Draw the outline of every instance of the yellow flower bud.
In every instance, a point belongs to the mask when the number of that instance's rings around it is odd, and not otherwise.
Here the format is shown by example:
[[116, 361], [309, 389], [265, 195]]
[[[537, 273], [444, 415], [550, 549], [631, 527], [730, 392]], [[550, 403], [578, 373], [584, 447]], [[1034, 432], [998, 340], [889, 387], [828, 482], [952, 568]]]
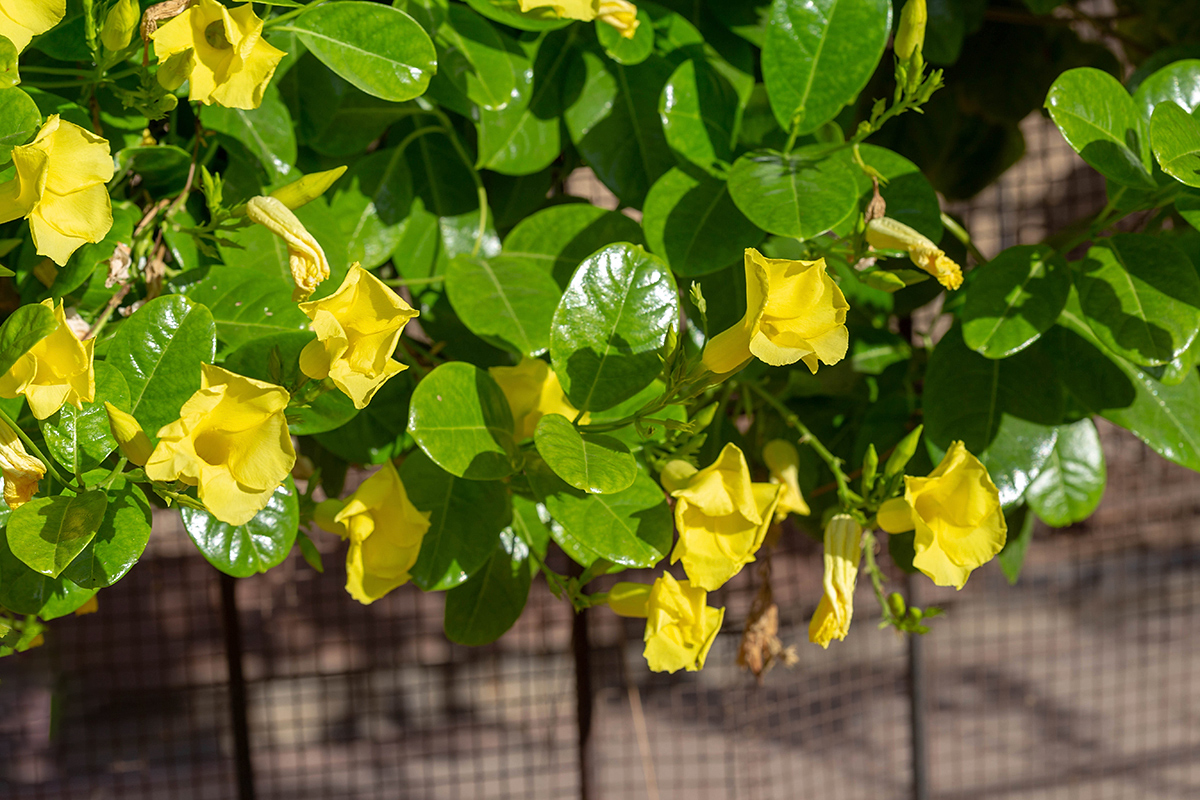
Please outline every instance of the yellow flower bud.
[[809, 625], [809, 640], [826, 648], [833, 639], [844, 640], [849, 630], [853, 613], [853, 598], [861, 554], [862, 526], [849, 514], [838, 514], [833, 517], [826, 526], [824, 533], [824, 560], [823, 595]]
[[293, 301], [305, 301], [330, 274], [330, 268], [322, 247], [286, 205], [278, 199], [267, 196], [256, 196], [246, 203], [246, 215], [254, 222], [262, 225], [285, 241], [289, 257], [289, 265], [295, 283]]
[[585, 21], [593, 20], [597, 14], [597, 6], [600, 0], [520, 0], [520, 9], [523, 13], [545, 8], [559, 17]]
[[4, 422], [0, 422], [0, 472], [3, 476], [3, 498], [9, 508], [14, 510], [30, 500], [37, 491], [39, 480], [45, 475], [46, 467], [39, 459], [28, 454], [16, 432]]
[[24, 354], [0, 379], [0, 397], [11, 398], [24, 395], [35, 418], [41, 420], [52, 415], [68, 402], [80, 409], [83, 402], [93, 402], [95, 393], [95, 382], [93, 364], [94, 339], [81, 342], [70, 328], [61, 300], [57, 306], [51, 298], [41, 304], [52, 309], [58, 322], [58, 327]]
[[369, 478], [347, 499], [343, 508], [334, 516], [334, 521], [344, 526], [350, 543], [346, 563], [347, 577], [346, 590], [355, 599], [366, 606], [409, 580], [409, 571], [417, 559], [424, 536], [429, 527], [429, 512], [421, 512], [411, 503], [394, 465], [390, 461]]
[[12, 157], [17, 172], [13, 178], [0, 186], [0, 223], [24, 217], [29, 220], [31, 234], [39, 255], [48, 256], [61, 267], [82, 244], [100, 242], [112, 226], [111, 200], [104, 184], [113, 177], [114, 167], [108, 141], [56, 115], [51, 115], [31, 143], [13, 148]]
[[0, 34], [12, 41], [18, 53], [24, 50], [34, 36], [45, 32], [56, 26], [65, 16], [66, 0], [0, 0]]
[[745, 250], [747, 310], [741, 322], [712, 338], [705, 349], [702, 360], [705, 367], [715, 374], [733, 373], [754, 356], [775, 367], [802, 361], [815, 375], [819, 361], [831, 366], [844, 358], [848, 348], [848, 333], [845, 322], [848, 305], [842, 292], [826, 272], [824, 259], [805, 261], [766, 258], [754, 248]]
[[132, 39], [133, 31], [137, 28], [141, 14], [137, 0], [117, 0], [116, 4], [110, 8], [101, 30], [100, 37], [105, 49], [114, 52], [122, 50], [129, 45]]
[[[532, 437], [539, 421], [545, 414], [558, 414], [573, 421], [579, 412], [567, 400], [557, 376], [547, 363], [541, 359], [523, 358], [516, 367], [490, 367], [489, 373], [502, 390], [509, 404], [513, 416], [516, 439], [520, 440]], [[579, 422], [586, 425], [590, 419], [590, 414], [585, 414]]]
[[646, 618], [644, 655], [651, 670], [655, 672], [697, 671], [703, 668], [708, 653], [721, 627], [726, 609], [706, 606], [707, 591], [693, 586], [689, 581], [678, 581], [668, 573], [664, 573], [652, 586], [634, 583], [617, 583], [610, 592], [608, 602], [611, 609], [620, 616]]
[[300, 304], [300, 310], [312, 320], [310, 327], [317, 335], [317, 340], [307, 345], [301, 353], [299, 363], [302, 372], [313, 379], [322, 380], [327, 377], [361, 409], [366, 406], [379, 388], [392, 377], [408, 367], [392, 359], [405, 324], [419, 313], [381, 281], [354, 263], [337, 291], [323, 299]]
[[150, 480], [169, 482], [177, 480], [199, 488], [199, 498], [216, 518], [233, 526], [247, 523], [262, 509], [289, 474], [296, 458], [284, 413], [290, 398], [287, 391], [278, 386], [244, 377], [212, 365], [202, 364], [202, 387], [183, 404], [179, 419], [158, 430], [159, 441], [144, 468]]
[[927, 17], [926, 0], [907, 0], [901, 14], [901, 18], [894, 41], [894, 52], [903, 61], [909, 60], [915, 51], [923, 47]]
[[342, 176], [346, 170], [347, 166], [340, 166], [334, 169], [309, 174], [291, 183], [272, 191], [269, 196], [281, 202], [289, 209], [293, 210], [310, 202], [320, 196]]
[[984, 465], [958, 441], [954, 441], [941, 462], [926, 478], [905, 476], [905, 497], [889, 500], [878, 510], [877, 523], [885, 532], [898, 533], [915, 529], [913, 565], [937, 584], [961, 589], [974, 569], [986, 563], [1002, 549], [1006, 541], [1007, 527], [997, 490]]
[[735, 444], [725, 444], [716, 462], [692, 475], [683, 487], [670, 492], [676, 500], [674, 514], [679, 537], [671, 555], [671, 563], [682, 561], [686, 573], [692, 584], [709, 591], [717, 589], [740, 571], [745, 564], [751, 562], [764, 540], [782, 490], [779, 485], [752, 482], [744, 454]]
[[178, 86], [174, 79], [185, 73], [190, 81], [189, 100], [233, 108], [250, 109], [260, 107], [265, 89], [285, 53], [263, 40], [263, 21], [255, 15], [250, 3], [229, 9], [216, 0], [197, 0], [191, 6], [158, 28], [152, 35], [160, 65], [169, 62], [167, 72], [160, 68], [159, 80], [168, 90]]
[[637, 9], [635, 5], [627, 0], [600, 0], [597, 11], [599, 20], [616, 28], [623, 38], [629, 39], [633, 38], [639, 25], [637, 18]]
[[795, 445], [785, 440], [777, 439], [769, 442], [763, 447], [763, 459], [770, 473], [770, 483], [782, 485], [783, 489], [780, 499], [775, 511], [775, 521], [780, 522], [790, 513], [806, 516], [810, 514], [810, 509], [800, 490], [798, 479], [799, 475], [799, 455]]
[[870, 221], [867, 225], [866, 237], [869, 244], [878, 249], [907, 251], [913, 263], [937, 279], [941, 285], [952, 290], [958, 289], [962, 284], [963, 280], [961, 268], [929, 239], [911, 227], [889, 217], [881, 217]]
[[81, 616], [98, 612], [99, 608], [97, 597], [94, 595], [74, 611], [74, 616]]
[[130, 462], [139, 466], [144, 466], [150, 458], [153, 448], [149, 439], [136, 419], [130, 414], [120, 410], [111, 403], [105, 402], [111, 429], [121, 451]]

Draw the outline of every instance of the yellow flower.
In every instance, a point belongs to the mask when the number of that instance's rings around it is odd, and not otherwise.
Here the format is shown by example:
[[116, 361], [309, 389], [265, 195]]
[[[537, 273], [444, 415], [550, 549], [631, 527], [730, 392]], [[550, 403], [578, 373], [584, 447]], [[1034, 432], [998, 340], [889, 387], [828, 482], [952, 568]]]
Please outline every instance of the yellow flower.
[[41, 420], [53, 414], [68, 402], [77, 408], [94, 400], [95, 386], [93, 355], [95, 340], [79, 341], [68, 324], [61, 300], [56, 307], [52, 299], [46, 299], [42, 305], [53, 310], [59, 326], [29, 350], [0, 379], [0, 397], [11, 398], [24, 395], [35, 418]]
[[770, 473], [770, 483], [782, 485], [783, 489], [775, 511], [775, 521], [780, 522], [790, 513], [805, 516], [810, 515], [810, 509], [800, 490], [798, 481], [799, 455], [796, 447], [786, 440], [778, 439], [768, 442], [763, 449], [763, 459]]
[[139, 466], [145, 466], [153, 451], [153, 446], [137, 420], [130, 414], [120, 410], [111, 403], [105, 401], [105, 407], [109, 418], [111, 430], [124, 456], [132, 463]]
[[844, 358], [848, 347], [848, 332], [845, 326], [846, 313], [849, 307], [841, 290], [827, 274], [824, 259], [805, 261], [766, 258], [753, 248], [745, 249], [747, 311], [741, 322], [714, 337], [705, 349], [702, 360], [705, 367], [717, 374], [734, 372], [753, 356], [773, 366], [783, 366], [802, 360], [814, 374], [817, 370], [819, 361], [831, 366]]
[[159, 441], [144, 468], [150, 480], [169, 482], [177, 480], [199, 487], [199, 498], [216, 518], [231, 525], [244, 525], [260, 511], [289, 474], [296, 459], [284, 413], [289, 400], [288, 392], [281, 387], [244, 377], [212, 365], [202, 364], [202, 388], [184, 403], [178, 420], [158, 430]]
[[[546, 414], [558, 414], [574, 421], [578, 411], [567, 400], [556, 374], [545, 361], [539, 359], [523, 358], [516, 367], [490, 367], [489, 373], [502, 390], [509, 404], [514, 422], [515, 439], [520, 440], [532, 437], [540, 419]], [[590, 419], [590, 414], [585, 414], [579, 422], [586, 425]]]
[[249, 3], [230, 10], [215, 0], [198, 0], [192, 6], [157, 29], [153, 35], [156, 53], [160, 63], [160, 79], [168, 89], [178, 88], [178, 76], [185, 73], [190, 80], [189, 100], [233, 108], [252, 109], [260, 106], [264, 91], [285, 53], [262, 40], [263, 21], [255, 15]]
[[829, 521], [824, 532], [824, 569], [823, 584], [824, 592], [809, 626], [809, 640], [826, 648], [832, 639], [844, 640], [849, 630], [853, 613], [853, 598], [861, 555], [862, 526], [849, 514], [837, 514]]
[[407, 368], [391, 358], [406, 323], [419, 313], [381, 281], [355, 263], [351, 267], [338, 290], [326, 298], [301, 304], [300, 309], [312, 320], [310, 327], [317, 335], [317, 340], [308, 344], [300, 354], [299, 365], [305, 375], [319, 381], [327, 377], [361, 409], [367, 405], [377, 390], [389, 379]]
[[616, 28], [623, 38], [633, 38], [639, 25], [637, 18], [637, 9], [635, 5], [627, 0], [600, 0], [597, 11], [599, 20]]
[[934, 277], [946, 288], [954, 290], [961, 286], [963, 279], [960, 266], [952, 260], [929, 239], [914, 229], [892, 218], [880, 217], [870, 221], [867, 226], [866, 238], [870, 245], [878, 249], [907, 251], [914, 264]]
[[39, 459], [27, 453], [21, 441], [14, 430], [4, 422], [0, 422], [0, 470], [3, 476], [3, 498], [9, 508], [15, 510], [28, 501], [37, 492], [39, 480], [45, 475], [46, 467]]
[[429, 513], [419, 511], [410, 501], [395, 467], [389, 461], [377, 472], [361, 484], [334, 517], [333, 522], [342, 526], [350, 543], [346, 563], [347, 576], [346, 591], [363, 605], [372, 603], [409, 580], [409, 571], [417, 559], [424, 536], [429, 527]]
[[620, 616], [646, 618], [644, 655], [651, 670], [655, 672], [697, 671], [703, 668], [708, 653], [722, 624], [725, 609], [706, 606], [706, 590], [692, 586], [688, 580], [678, 581], [668, 573], [664, 573], [652, 586], [636, 583], [617, 583], [610, 592], [608, 602], [612, 610]]
[[763, 542], [782, 491], [782, 486], [768, 483], [753, 483], [742, 451], [731, 443], [725, 445], [716, 462], [702, 470], [688, 472], [686, 462], [671, 462], [663, 472], [664, 485], [676, 500], [674, 515], [679, 537], [671, 556], [671, 563], [682, 561], [686, 574], [694, 585], [709, 591], [717, 589], [740, 571], [745, 564], [751, 562]]
[[520, 0], [520, 8], [523, 13], [539, 9], [546, 9], [558, 17], [586, 21], [597, 19], [616, 28], [624, 38], [632, 38], [639, 24], [636, 6], [627, 0]]
[[523, 13], [542, 8], [546, 8], [561, 18], [567, 18], [584, 21], [593, 20], [597, 14], [597, 7], [599, 0], [520, 0], [520, 8]]
[[58, 24], [65, 16], [66, 0], [0, 0], [0, 34], [12, 41], [18, 53], [24, 50], [34, 36], [46, 32]]
[[280, 200], [267, 196], [256, 196], [246, 203], [246, 215], [254, 222], [262, 225], [285, 241], [289, 257], [289, 264], [294, 280], [293, 301], [307, 300], [315, 290], [330, 274], [330, 267], [321, 246], [289, 208]]
[[51, 115], [31, 143], [13, 148], [11, 155], [17, 172], [12, 179], [0, 186], [0, 223], [23, 217], [28, 218], [31, 233], [39, 255], [49, 256], [61, 267], [82, 244], [100, 242], [112, 226], [111, 200], [104, 184], [112, 178], [114, 169], [108, 141], [56, 115]]
[[997, 489], [983, 464], [960, 442], [952, 443], [941, 463], [925, 478], [905, 476], [905, 496], [887, 501], [878, 512], [878, 524], [884, 530], [894, 534], [916, 529], [914, 566], [939, 585], [961, 589], [974, 569], [987, 562], [1004, 547], [1007, 529]]

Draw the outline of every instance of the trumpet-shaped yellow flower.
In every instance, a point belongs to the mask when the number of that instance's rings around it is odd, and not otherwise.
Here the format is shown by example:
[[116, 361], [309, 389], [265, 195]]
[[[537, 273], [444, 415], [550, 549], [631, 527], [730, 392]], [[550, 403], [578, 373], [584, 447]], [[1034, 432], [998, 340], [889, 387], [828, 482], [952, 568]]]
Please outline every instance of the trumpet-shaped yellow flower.
[[833, 639], [844, 640], [848, 632], [853, 614], [853, 598], [861, 555], [862, 526], [851, 515], [837, 514], [829, 521], [824, 532], [824, 567], [823, 586], [824, 592], [810, 623], [809, 634], [810, 641], [826, 648]]
[[250, 109], [260, 107], [265, 89], [285, 53], [262, 40], [263, 21], [255, 15], [249, 3], [230, 10], [215, 0], [197, 0], [192, 6], [157, 29], [153, 35], [156, 53], [160, 62], [160, 81], [169, 89], [177, 88], [185, 75], [190, 80], [189, 100], [233, 108]]
[[866, 237], [869, 244], [878, 249], [907, 251], [912, 262], [917, 266], [937, 279], [940, 284], [951, 290], [957, 289], [962, 285], [963, 279], [961, 268], [930, 240], [914, 229], [894, 219], [887, 217], [880, 217], [870, 221], [867, 226]]
[[246, 212], [249, 219], [265, 227], [285, 241], [289, 257], [289, 264], [294, 280], [293, 301], [307, 300], [315, 290], [330, 274], [330, 267], [321, 246], [284, 202], [270, 196], [257, 196], [246, 203]]
[[678, 581], [667, 572], [651, 585], [621, 582], [615, 585], [609, 594], [608, 604], [613, 611], [621, 616], [647, 619], [644, 637], [644, 655], [651, 670], [656, 672], [697, 671], [703, 668], [708, 653], [722, 624], [725, 609], [706, 606], [707, 592], [686, 580]]
[[598, 19], [618, 29], [624, 38], [632, 38], [638, 26], [636, 6], [627, 0], [519, 0], [522, 13], [544, 8], [559, 17], [583, 21]]
[[51, 115], [31, 143], [13, 148], [11, 155], [17, 172], [12, 179], [0, 186], [0, 223], [23, 217], [28, 218], [32, 237], [39, 255], [48, 256], [61, 267], [82, 244], [100, 242], [113, 224], [110, 197], [104, 184], [112, 178], [114, 169], [108, 141], [56, 115]]
[[317, 340], [308, 344], [301, 353], [299, 363], [302, 373], [320, 381], [327, 377], [361, 409], [365, 407], [379, 388], [392, 377], [408, 367], [392, 359], [405, 324], [419, 313], [380, 280], [354, 263], [336, 292], [323, 299], [300, 304], [300, 308], [311, 320], [310, 328], [317, 334]]
[[159, 441], [144, 467], [150, 480], [169, 482], [177, 480], [198, 487], [199, 498], [216, 518], [231, 525], [244, 525], [259, 512], [290, 473], [296, 458], [284, 415], [290, 394], [280, 386], [244, 377], [212, 365], [202, 364], [202, 388], [184, 403], [178, 420], [158, 430]]
[[848, 305], [842, 292], [826, 272], [824, 260], [800, 261], [766, 258], [753, 248], [745, 250], [747, 310], [741, 322], [714, 337], [705, 348], [702, 360], [705, 367], [717, 374], [734, 372], [753, 356], [775, 367], [802, 361], [815, 374], [820, 362], [831, 365], [843, 359], [848, 349], [848, 333], [845, 322]]
[[810, 515], [810, 509], [800, 490], [798, 479], [799, 475], [799, 455], [795, 446], [786, 440], [778, 439], [768, 442], [763, 449], [763, 459], [770, 473], [770, 482], [782, 486], [782, 492], [775, 510], [775, 521], [780, 522], [790, 513], [805, 516]]
[[346, 591], [363, 605], [372, 603], [409, 580], [409, 571], [417, 559], [424, 536], [429, 527], [429, 512], [420, 512], [411, 502], [393, 464], [389, 461], [377, 472], [361, 484], [333, 517], [333, 525], [342, 527], [337, 532], [350, 541], [346, 564], [347, 576]]
[[117, 408], [110, 402], [105, 402], [105, 406], [109, 419], [111, 430], [124, 456], [132, 463], [139, 466], [145, 466], [153, 451], [153, 447], [149, 439], [136, 419], [132, 415]]
[[58, 24], [65, 16], [66, 0], [0, 0], [0, 34], [12, 41], [18, 53], [25, 49], [33, 37], [49, 30]]
[[[578, 411], [567, 400], [556, 374], [544, 360], [524, 357], [516, 367], [490, 367], [489, 373], [500, 387], [508, 402], [513, 416], [516, 439], [520, 440], [532, 437], [541, 418], [548, 414], [558, 414], [574, 421]], [[586, 425], [590, 419], [590, 414], [584, 414], [580, 421]]]
[[0, 397], [11, 398], [24, 395], [35, 418], [41, 420], [53, 414], [68, 402], [77, 408], [94, 400], [95, 386], [93, 363], [94, 340], [79, 341], [67, 322], [62, 302], [55, 306], [53, 299], [46, 299], [41, 305], [52, 309], [58, 322], [57, 328], [28, 351], [0, 378]]
[[674, 515], [679, 537], [671, 555], [671, 563], [682, 562], [691, 584], [710, 591], [719, 588], [751, 561], [763, 542], [783, 490], [781, 485], [752, 482], [744, 454], [735, 444], [725, 444], [716, 462], [703, 470], [688, 472], [685, 462], [671, 462], [663, 472], [665, 486], [676, 500]]
[[938, 585], [961, 589], [974, 569], [986, 563], [1002, 549], [1006, 540], [1007, 528], [997, 489], [983, 464], [965, 448], [961, 441], [952, 443], [941, 463], [925, 478], [905, 476], [905, 496], [887, 501], [878, 512], [878, 524], [885, 532], [898, 533], [915, 529], [913, 565]]
[[17, 434], [9, 425], [0, 420], [0, 472], [3, 476], [3, 498], [9, 508], [14, 510], [30, 500], [37, 490], [39, 480], [45, 475], [46, 467], [39, 459], [28, 454]]

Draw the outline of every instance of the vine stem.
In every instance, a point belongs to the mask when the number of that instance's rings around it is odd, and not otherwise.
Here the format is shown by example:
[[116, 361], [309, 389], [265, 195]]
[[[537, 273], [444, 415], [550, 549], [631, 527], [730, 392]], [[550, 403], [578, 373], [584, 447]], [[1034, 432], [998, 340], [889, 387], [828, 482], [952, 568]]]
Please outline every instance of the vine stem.
[[64, 479], [60, 473], [56, 470], [53, 463], [21, 428], [14, 422], [4, 410], [0, 407], [0, 419], [14, 431], [31, 454], [38, 458], [45, 466], [52, 478], [64, 486], [71, 486], [80, 491], [84, 491], [85, 487]]
[[863, 535], [862, 550], [865, 562], [865, 570], [868, 574], [885, 620], [894, 625], [896, 621], [887, 600], [883, 584], [884, 578], [875, 558], [875, 550], [878, 545], [878, 541], [873, 532], [866, 530]]
[[438, 275], [420, 278], [398, 278], [385, 280], [384, 283], [390, 286], [398, 287], [419, 286], [443, 282], [445, 279], [445, 275]]

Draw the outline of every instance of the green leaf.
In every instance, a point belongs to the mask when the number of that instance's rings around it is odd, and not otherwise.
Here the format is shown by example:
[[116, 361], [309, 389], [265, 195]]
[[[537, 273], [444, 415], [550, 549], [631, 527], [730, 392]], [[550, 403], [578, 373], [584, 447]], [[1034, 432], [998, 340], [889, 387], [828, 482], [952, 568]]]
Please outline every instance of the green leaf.
[[295, 129], [289, 112], [276, 86], [270, 84], [264, 93], [261, 105], [254, 109], [227, 108], [218, 104], [202, 106], [200, 116], [201, 122], [205, 128], [228, 136], [242, 143], [265, 167], [272, 182], [283, 181], [293, 174], [297, 155]]
[[487, 340], [498, 339], [507, 347], [521, 354], [532, 356], [544, 351], [549, 345], [551, 323], [562, 293], [551, 275], [538, 266], [522, 260], [500, 258], [489, 260], [458, 256], [451, 260], [446, 275], [446, 291], [456, 314], [471, 331]]
[[287, 25], [276, 26], [275, 30], [295, 32], [309, 51], [334, 72], [364, 92], [385, 100], [399, 102], [410, 100], [423, 94], [437, 68], [435, 48], [429, 37], [417, 22], [398, 9], [367, 2], [339, 2], [333, 4], [314, 6]]
[[152, 512], [149, 502], [139, 487], [119, 475], [107, 490], [108, 505], [96, 535], [62, 573], [62, 577], [84, 588], [104, 588], [119, 581], [139, 559], [146, 547], [151, 531]]
[[488, 644], [496, 640], [513, 626], [523, 611], [528, 598], [532, 577], [529, 567], [529, 546], [512, 532], [505, 532], [499, 536], [499, 542], [481, 570], [461, 585], [450, 590], [446, 595], [444, 615], [444, 628], [447, 638], [459, 644], [473, 646]]
[[598, 18], [593, 22], [598, 41], [608, 57], [618, 63], [626, 66], [640, 64], [653, 53], [655, 42], [655, 28], [650, 15], [645, 8], [638, 8], [637, 13], [638, 26], [632, 37], [627, 38], [615, 27]]
[[507, 488], [503, 482], [465, 479], [453, 475], [440, 468], [423, 452], [413, 451], [400, 466], [400, 477], [414, 506], [422, 511], [430, 512], [430, 526], [423, 539], [419, 556], [409, 572], [414, 583], [424, 591], [444, 590], [460, 585], [483, 566], [496, 546], [501, 532], [511, 520]]
[[644, 205], [643, 227], [651, 250], [662, 257], [677, 274], [690, 277], [710, 273], [741, 261], [745, 248], [756, 246], [766, 237], [763, 231], [745, 217], [733, 202], [726, 181], [707, 176], [697, 176], [674, 167], [659, 179], [650, 190]]
[[604, 410], [636, 394], [653, 381], [663, 367], [660, 353], [669, 332], [678, 325], [679, 309], [676, 284], [665, 264], [636, 245], [619, 243], [599, 251], [581, 264], [568, 286], [554, 316], [550, 347], [553, 366], [571, 403], [580, 410]]
[[1150, 122], [1151, 141], [1156, 160], [1165, 172], [1188, 186], [1200, 187], [1200, 122], [1172, 101], [1165, 101], [1156, 107]]
[[[513, 493], [511, 497], [512, 511], [512, 520], [509, 530], [518, 536], [530, 548], [531, 552], [541, 559], [545, 558], [551, 536], [539, 512], [539, 505], [534, 501]], [[537, 568], [531, 564], [531, 571], [537, 572]]]
[[84, 402], [80, 410], [68, 403], [49, 417], [38, 423], [51, 455], [72, 473], [81, 474], [97, 466], [118, 446], [112, 434], [105, 403], [109, 402], [123, 410], [128, 410], [130, 403], [129, 389], [121, 373], [114, 366], [97, 360], [94, 364], [95, 393], [94, 402]]
[[173, 193], [181, 190], [185, 184], [192, 160], [191, 154], [175, 145], [160, 144], [152, 146], [126, 147], [115, 153], [117, 168], [112, 183], [118, 182], [132, 173], [138, 175], [147, 190], [157, 193]]
[[347, 258], [352, 262], [359, 262], [364, 269], [374, 269], [389, 259], [400, 243], [412, 201], [412, 180], [403, 152], [396, 147], [375, 152], [356, 162], [339, 181], [329, 208], [339, 222], [348, 245]]
[[964, 339], [968, 347], [989, 358], [1005, 358], [1029, 346], [1054, 324], [1066, 302], [1071, 286], [1071, 276], [1065, 260], [1049, 247], [1041, 245], [1022, 245], [1007, 249], [977, 270], [968, 288], [962, 314]]
[[859, 193], [854, 172], [845, 157], [821, 157], [822, 145], [797, 148], [790, 156], [771, 151], [754, 151], [740, 157], [734, 164], [729, 175], [729, 191], [735, 204], [751, 222], [770, 233], [807, 240], [833, 228], [857, 208]]
[[454, 476], [478, 480], [493, 480], [509, 476], [518, 467], [519, 455], [513, 436], [513, 418], [505, 395], [487, 372], [465, 362], [451, 362], [440, 365], [422, 379], [413, 393], [410, 405], [408, 428], [414, 439], [432, 460]]
[[6, 88], [19, 85], [21, 81], [19, 73], [19, 52], [11, 40], [6, 37], [0, 36], [0, 85]]
[[891, 2], [884, 0], [774, 0], [762, 50], [763, 77], [776, 119], [785, 131], [797, 130], [801, 134], [812, 132], [834, 117], [863, 90], [878, 64], [891, 29]]
[[1142, 115], [1133, 99], [1117, 80], [1104, 71], [1089, 67], [1067, 70], [1055, 80], [1046, 98], [1045, 106], [1067, 142], [1092, 166], [1107, 177], [1123, 185], [1139, 188], [1154, 188], [1156, 184], [1151, 176], [1150, 145], [1148, 119]]
[[383, 134], [388, 127], [411, 111], [403, 106], [374, 97], [359, 90], [327, 68], [312, 55], [306, 53], [284, 77], [280, 85], [297, 127], [298, 139], [320, 154], [341, 157], [358, 154]]
[[501, 258], [517, 260], [530, 265], [535, 265], [553, 276], [558, 285], [565, 288], [583, 260], [597, 251], [615, 241], [626, 241], [635, 244], [644, 244], [643, 233], [637, 222], [622, 214], [585, 203], [552, 206], [530, 215], [517, 224], [504, 240]]
[[194, 302], [202, 304], [210, 310], [215, 322], [217, 338], [221, 345], [219, 352], [226, 353], [260, 337], [284, 331], [298, 331], [307, 329], [309, 321], [293, 300], [291, 286], [272, 276], [248, 268], [214, 266], [201, 269], [200, 274], [186, 273], [176, 280], [188, 286], [185, 293]]
[[736, 134], [740, 98], [733, 86], [724, 76], [702, 59], [691, 59], [680, 64], [665, 85], [659, 100], [659, 112], [667, 142], [677, 154], [705, 170], [713, 170], [731, 161]]
[[161, 427], [177, 419], [182, 404], [201, 387], [200, 363], [213, 363], [216, 350], [216, 328], [212, 315], [207, 308], [179, 295], [171, 295], [152, 300], [123, 322], [110, 342], [105, 360], [122, 372], [130, 392], [130, 411], [149, 435], [154, 436]]
[[34, 571], [12, 553], [4, 531], [0, 536], [0, 605], [17, 614], [37, 614], [47, 619], [69, 613], [92, 597], [98, 590], [83, 588], [64, 578], [51, 578]]
[[34, 571], [56, 579], [95, 536], [105, 516], [108, 500], [104, 491], [89, 491], [76, 496], [64, 495], [34, 498], [16, 509], [8, 519], [7, 536], [12, 553]]
[[1029, 508], [1024, 504], [1005, 514], [1008, 531], [1006, 543], [997, 557], [1001, 569], [1011, 585], [1015, 584], [1019, 578], [1035, 525], [1035, 518], [1033, 514], [1028, 513]]
[[629, 488], [614, 494], [589, 494], [565, 484], [543, 461], [535, 460], [527, 471], [531, 486], [552, 517], [551, 535], [570, 557], [585, 567], [601, 558], [627, 567], [650, 568], [660, 562], [669, 552], [674, 527], [671, 512], [662, 489], [644, 472], [640, 471]]
[[54, 313], [51, 309], [38, 303], [31, 303], [19, 307], [6, 319], [0, 329], [0, 375], [7, 373], [17, 361], [35, 345], [57, 329], [58, 323]]
[[[143, 213], [141, 209], [130, 203], [117, 202], [112, 207], [113, 225], [100, 242], [85, 244], [73, 253], [66, 266], [59, 268], [51, 289], [51, 295], [57, 299], [72, 293], [96, 273], [98, 265], [104, 263], [107, 275], [107, 263], [119, 243], [129, 244], [133, 242], [133, 230]], [[107, 290], [111, 295], [116, 288]]]
[[1139, 85], [1133, 95], [1134, 101], [1146, 119], [1150, 119], [1157, 105], [1165, 101], [1173, 101], [1190, 114], [1200, 106], [1200, 60], [1192, 58], [1175, 61], [1154, 72]]
[[299, 525], [299, 510], [296, 488], [290, 474], [259, 513], [244, 525], [235, 526], [222, 522], [205, 511], [180, 506], [184, 526], [189, 536], [206, 559], [219, 570], [234, 577], [248, 577], [282, 563], [292, 549]]
[[1200, 330], [1200, 280], [1187, 255], [1165, 239], [1147, 234], [1118, 234], [1093, 244], [1084, 260], [1073, 264], [1074, 279], [1083, 312], [1093, 333], [1113, 352], [1137, 364], [1152, 366], [1168, 363], [1187, 348]]
[[539, 421], [534, 435], [536, 448], [549, 467], [561, 478], [575, 488], [593, 494], [612, 494], [628, 488], [633, 482], [638, 472], [638, 466], [627, 446], [613, 437], [601, 434], [581, 434], [569, 420], [559, 414], [547, 414]]
[[1099, 434], [1094, 423], [1088, 418], [1071, 424], [1059, 426], [1057, 441], [1042, 471], [1027, 489], [1025, 499], [1029, 506], [1044, 522], [1053, 527], [1063, 527], [1084, 520], [1092, 514], [1100, 503], [1106, 484], [1106, 464]]
[[[863, 162], [886, 178], [886, 184], [881, 182], [880, 193], [886, 203], [888, 216], [914, 228], [934, 242], [940, 242], [943, 236], [940, 205], [935, 191], [918, 166], [906, 158], [886, 148], [864, 143], [858, 146]], [[852, 171], [858, 183], [860, 207], [864, 208], [873, 195], [872, 181], [855, 166]], [[857, 216], [852, 214], [837, 226], [837, 233], [841, 235], [850, 233]]]
[[411, 446], [406, 430], [413, 379], [408, 371], [391, 378], [375, 394], [368, 405], [345, 424], [328, 432], [315, 434], [315, 438], [321, 446], [348, 462], [359, 464], [379, 464], [396, 457]]
[[17, 87], [0, 88], [0, 164], [9, 162], [11, 151], [14, 146], [23, 145], [33, 137], [41, 123], [41, 115], [36, 104], [27, 93]]
[[474, 104], [482, 109], [493, 111], [502, 110], [514, 101], [518, 85], [519, 75], [528, 70], [529, 64], [517, 42], [510, 37], [501, 33], [486, 20], [465, 6], [453, 4], [448, 7], [448, 20], [438, 30], [438, 38], [447, 46], [440, 54], [437, 70], [439, 78], [445, 78]]

